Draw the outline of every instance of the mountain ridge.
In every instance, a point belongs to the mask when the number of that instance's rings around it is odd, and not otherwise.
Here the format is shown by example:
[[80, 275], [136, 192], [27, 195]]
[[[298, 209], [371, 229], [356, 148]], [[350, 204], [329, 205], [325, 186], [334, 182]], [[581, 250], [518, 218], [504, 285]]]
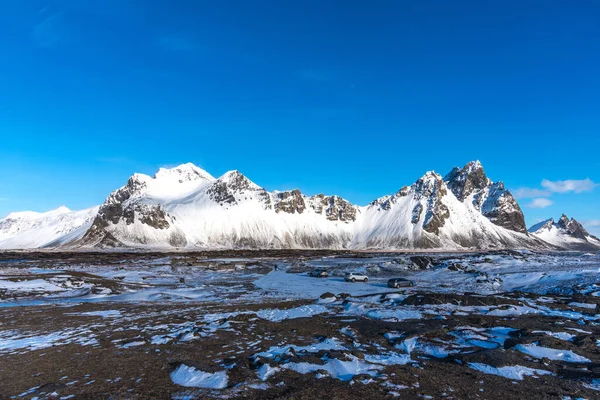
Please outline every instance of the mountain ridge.
[[[573, 241], [546, 241], [536, 232], [526, 230], [523, 213], [517, 202], [501, 181], [495, 182], [488, 178], [480, 162], [472, 161], [461, 168], [455, 167], [445, 177], [430, 170], [409, 186], [404, 186], [393, 194], [380, 197], [365, 206], [358, 206], [338, 196], [320, 194], [309, 196], [297, 189], [269, 192], [236, 170], [229, 171], [217, 178], [191, 163], [183, 164], [170, 169], [162, 168], [153, 176], [134, 173], [124, 185], [110, 193], [101, 205], [84, 211], [72, 212], [65, 208], [55, 213], [62, 216], [67, 227], [61, 230], [48, 214], [46, 223], [28, 224], [23, 222], [18, 230], [13, 226], [19, 214], [13, 213], [0, 221], [0, 248], [60, 247], [65, 248], [313, 248], [350, 249], [447, 249], [451, 250], [512, 248], [549, 249], [564, 248]], [[42, 225], [54, 227], [47, 240], [26, 240], [34, 235], [31, 230]], [[564, 230], [567, 235], [581, 235], [578, 222], [566, 221]]]

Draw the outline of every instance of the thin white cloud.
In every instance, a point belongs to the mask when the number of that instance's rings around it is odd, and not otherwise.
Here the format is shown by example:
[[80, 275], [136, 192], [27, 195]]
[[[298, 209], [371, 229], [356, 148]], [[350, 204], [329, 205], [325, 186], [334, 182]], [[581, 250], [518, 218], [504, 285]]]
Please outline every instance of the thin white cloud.
[[0, 201], [5, 202], [3, 201], [8, 201], [11, 199], [4, 197], [0, 197]]
[[600, 185], [588, 178], [581, 180], [574, 180], [552, 181], [545, 179], [543, 180], [541, 185], [546, 189], [552, 192], [559, 193], [565, 193], [569, 192], [580, 193], [590, 191]]
[[516, 189], [512, 192], [513, 196], [518, 199], [524, 198], [547, 197], [551, 195], [551, 191], [534, 188], [530, 188], [525, 187]]
[[583, 221], [583, 225], [589, 227], [600, 227], [600, 220], [586, 220], [588, 221]]
[[553, 203], [554, 202], [547, 198], [534, 198], [531, 202], [527, 204], [528, 207], [533, 208], [546, 208], [552, 205]]

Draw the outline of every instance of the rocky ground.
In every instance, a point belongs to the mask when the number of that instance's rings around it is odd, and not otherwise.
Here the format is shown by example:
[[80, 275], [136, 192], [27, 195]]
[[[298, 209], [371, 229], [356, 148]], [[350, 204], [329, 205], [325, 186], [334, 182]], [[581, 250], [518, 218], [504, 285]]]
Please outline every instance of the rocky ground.
[[[543, 275], [533, 282], [537, 266], [524, 276], [522, 265], [512, 274], [506, 273], [523, 255], [433, 255], [429, 260], [411, 259], [414, 255], [265, 254], [262, 258], [247, 254], [107, 255], [49, 255], [41, 253], [31, 257], [21, 254], [3, 255], [1, 284], [4, 301], [0, 302], [0, 398], [55, 399], [283, 398], [288, 399], [408, 398], [503, 399], [510, 398], [591, 399], [600, 397], [600, 328], [593, 272], [599, 265], [573, 256], [546, 264], [565, 265], [562, 283], [543, 286], [552, 274]], [[372, 271], [369, 284], [343, 282], [338, 276], [347, 269]], [[417, 283], [413, 288], [391, 290], [383, 284], [391, 274], [408, 277]], [[308, 278], [305, 273], [315, 264], [329, 269], [332, 274], [328, 279]], [[442, 282], [465, 282], [466, 288], [482, 287], [480, 294]], [[533, 265], [539, 255], [528, 255], [527, 265]], [[517, 277], [529, 285], [514, 288]]]

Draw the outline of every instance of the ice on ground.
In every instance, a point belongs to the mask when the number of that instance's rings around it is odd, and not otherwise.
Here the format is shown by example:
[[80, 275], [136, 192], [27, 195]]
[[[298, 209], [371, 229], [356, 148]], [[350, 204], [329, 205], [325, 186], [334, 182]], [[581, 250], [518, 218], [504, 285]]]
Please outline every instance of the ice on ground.
[[576, 335], [568, 333], [569, 332], [553, 332], [549, 331], [535, 330], [537, 331], [532, 331], [532, 333], [541, 333], [561, 340], [568, 341], [573, 341], [573, 340], [576, 336]]
[[571, 302], [567, 304], [572, 307], [586, 308], [591, 309], [596, 309], [596, 304], [585, 303], [575, 302]]
[[272, 376], [281, 370], [281, 368], [277, 367], [271, 367], [271, 366], [267, 364], [263, 364], [257, 371], [258, 378], [262, 380], [263, 381], [265, 381]]
[[281, 293], [298, 298], [317, 298], [327, 292], [339, 294], [340, 293], [348, 293], [352, 295], [361, 295], [386, 292], [397, 292], [397, 289], [388, 288], [385, 282], [352, 283], [345, 282], [343, 278], [333, 277], [325, 279], [321, 278], [314, 278], [304, 274], [289, 273], [279, 270], [275, 270], [260, 278], [254, 281], [254, 285], [261, 289]]
[[495, 327], [486, 329], [484, 328], [478, 328], [467, 326], [461, 326], [456, 328], [456, 330], [449, 333], [451, 335], [457, 338], [457, 344], [460, 346], [473, 346], [491, 349], [503, 346], [505, 341], [510, 337], [510, 332], [515, 331], [516, 329], [504, 327]]
[[402, 332], [392, 331], [384, 334], [384, 337], [389, 340], [392, 341], [400, 338], [404, 336], [404, 335]]
[[248, 384], [247, 387], [252, 389], [259, 390], [267, 390], [269, 387], [269, 385], [265, 383], [251, 383], [253, 384]]
[[600, 379], [593, 379], [591, 383], [587, 384], [584, 384], [585, 387], [592, 390], [599, 391], [600, 391]]
[[304, 318], [328, 312], [328, 309], [322, 305], [317, 304], [313, 305], [305, 305], [290, 309], [270, 309], [260, 310], [255, 314], [260, 318], [274, 322], [279, 322], [288, 319]]
[[19, 281], [13, 281], [5, 279], [0, 279], [0, 289], [4, 289], [10, 291], [18, 292], [22, 291], [27, 292], [34, 291], [49, 292], [53, 292], [64, 291], [65, 288], [56, 285], [46, 280], [42, 279], [23, 280]]
[[37, 350], [58, 345], [64, 345], [72, 343], [79, 344], [83, 346], [90, 345], [97, 345], [98, 341], [88, 327], [83, 327], [72, 330], [68, 330], [53, 332], [48, 334], [38, 335], [23, 333], [16, 331], [4, 331], [0, 332], [0, 352], [13, 352], [19, 350], [29, 350], [27, 351]]
[[129, 342], [118, 347], [123, 348], [130, 348], [144, 345], [147, 343], [144, 341], [132, 341], [134, 342]]
[[565, 328], [565, 329], [580, 333], [587, 334], [593, 334], [591, 333], [593, 332], [584, 330], [577, 328]]
[[369, 318], [386, 320], [399, 321], [413, 319], [421, 319], [423, 316], [421, 312], [415, 310], [401, 309], [395, 310], [370, 310], [365, 314]]
[[442, 359], [447, 357], [451, 354], [459, 353], [459, 350], [451, 349], [446, 348], [448, 347], [442, 346], [438, 346], [429, 344], [425, 344], [419, 343], [418, 350], [429, 356]]
[[516, 346], [515, 345], [515, 349], [522, 352], [535, 358], [546, 358], [551, 360], [560, 361], [579, 363], [585, 363], [590, 362], [590, 360], [573, 352], [569, 350], [560, 350], [539, 346], [535, 344], [520, 344]]
[[363, 374], [367, 374], [371, 376], [377, 376], [379, 370], [383, 368], [382, 366], [376, 365], [362, 361], [356, 357], [352, 356], [350, 361], [343, 361], [336, 359], [329, 360], [322, 365], [303, 362], [297, 363], [287, 363], [282, 365], [283, 368], [293, 370], [302, 374], [311, 373], [319, 371], [327, 371], [331, 377], [343, 381], [349, 381], [356, 375]]
[[526, 376], [530, 376], [534, 377], [542, 375], [553, 375], [550, 371], [538, 369], [535, 369], [518, 365], [512, 366], [506, 366], [497, 368], [486, 364], [480, 363], [470, 363], [467, 365], [471, 368], [479, 371], [486, 374], [490, 374], [504, 377], [508, 379], [515, 380], [522, 380]]
[[370, 363], [376, 364], [387, 365], [404, 365], [415, 362], [411, 358], [409, 354], [389, 353], [387, 354], [378, 354], [374, 355], [366, 354], [364, 356], [364, 360]]
[[123, 316], [119, 310], [105, 310], [103, 311], [93, 311], [89, 312], [71, 313], [67, 313], [64, 315], [83, 316], [99, 316], [105, 318], [115, 318]]
[[321, 350], [348, 350], [338, 339], [334, 338], [330, 339], [328, 338], [321, 342], [304, 346], [291, 345], [281, 346], [274, 346], [263, 352], [257, 353], [253, 357], [277, 358], [286, 353], [292, 348], [296, 354], [304, 352], [315, 353]]
[[205, 372], [189, 366], [182, 364], [176, 370], [171, 373], [171, 380], [176, 384], [181, 386], [214, 389], [222, 389], [227, 387], [228, 381], [227, 371], [221, 371], [214, 373]]
[[403, 351], [407, 354], [410, 355], [417, 345], [418, 337], [413, 337], [403, 341], [403, 342], [395, 347]]

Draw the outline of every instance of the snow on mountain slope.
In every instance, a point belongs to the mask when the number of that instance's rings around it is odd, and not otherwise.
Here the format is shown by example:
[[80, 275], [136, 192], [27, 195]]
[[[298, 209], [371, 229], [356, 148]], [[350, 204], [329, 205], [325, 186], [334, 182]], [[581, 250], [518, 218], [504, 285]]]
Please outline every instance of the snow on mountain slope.
[[[297, 191], [269, 193], [237, 171], [228, 172], [216, 180], [207, 178], [208, 174], [196, 174], [191, 181], [179, 179], [181, 172], [171, 170], [153, 178], [142, 175], [134, 175], [124, 187], [112, 193], [101, 207], [96, 220], [81, 242], [84, 246], [103, 246], [196, 247], [227, 248], [236, 247], [259, 248], [342, 248], [350, 240], [352, 231], [350, 222], [354, 219], [358, 208], [338, 197], [320, 195], [308, 197]], [[165, 191], [162, 182], [165, 176], [169, 176], [169, 190]]]
[[532, 235], [558, 247], [565, 249], [578, 250], [595, 250], [600, 249], [600, 240], [594, 236], [589, 234], [582, 225], [573, 218], [569, 219], [564, 213], [557, 223], [553, 218], [541, 222], [531, 227], [529, 231]]
[[[194, 175], [186, 172], [194, 166], [188, 165], [169, 170], [162, 170], [154, 178], [137, 174], [131, 177], [126, 185], [112, 193], [101, 207], [96, 220], [79, 245], [88, 246], [184, 247], [189, 248], [375, 248], [396, 249], [419, 248], [461, 248], [546, 247], [544, 243], [525, 234], [512, 231], [495, 224], [492, 219], [483, 215], [473, 197], [487, 195], [495, 206], [498, 197], [488, 194], [497, 187], [485, 177], [485, 184], [474, 191], [466, 184], [461, 191], [468, 200], [463, 202], [456, 198], [440, 175], [431, 171], [409, 187], [404, 187], [395, 195], [382, 197], [366, 207], [358, 207], [337, 196], [307, 196], [296, 190], [281, 192], [268, 192], [237, 171], [231, 171], [216, 179], [196, 168]], [[466, 182], [470, 181], [470, 169], [465, 167], [467, 172]], [[470, 168], [479, 173], [480, 168]]]
[[91, 225], [98, 210], [98, 206], [80, 211], [71, 211], [64, 206], [57, 209], [44, 213], [30, 212], [32, 211], [12, 213], [0, 220], [0, 249], [19, 249], [49, 247], [56, 247], [82, 237]]
[[526, 234], [527, 230], [523, 213], [517, 202], [509, 191], [505, 189], [503, 182], [493, 182], [485, 174], [483, 167], [479, 161], [473, 161], [465, 165], [462, 169], [455, 167], [444, 179], [448, 185], [449, 189], [452, 191], [459, 201], [470, 203], [494, 224], [503, 227], [507, 229]]
[[230, 171], [216, 179], [205, 171], [189, 163], [170, 169], [161, 168], [153, 177], [143, 174], [133, 174], [124, 186], [112, 192], [100, 207], [73, 213], [63, 208], [46, 214], [16, 213], [0, 221], [0, 248], [24, 248], [61, 246], [70, 248], [121, 247], [162, 248], [298, 248], [400, 249], [427, 248], [465, 249], [518, 248], [547, 249], [556, 247], [543, 241], [544, 236], [523, 231], [524, 221], [520, 207], [501, 182], [492, 182], [485, 174], [480, 162], [472, 162], [461, 168], [456, 168], [444, 178], [434, 172], [429, 172], [410, 186], [405, 186], [394, 195], [382, 197], [363, 207], [356, 206], [337, 196], [314, 195], [309, 197], [298, 190], [269, 192], [250, 180], [238, 171]]
[[360, 248], [387, 248], [394, 249], [417, 248], [446, 248], [450, 249], [469, 248], [506, 248], [537, 247], [544, 248], [544, 243], [525, 234], [514, 232], [496, 225], [482, 214], [471, 201], [460, 202], [448, 187], [442, 177], [434, 172], [429, 172], [411, 186], [403, 188], [395, 195], [374, 201], [362, 211], [356, 227], [351, 247]]

